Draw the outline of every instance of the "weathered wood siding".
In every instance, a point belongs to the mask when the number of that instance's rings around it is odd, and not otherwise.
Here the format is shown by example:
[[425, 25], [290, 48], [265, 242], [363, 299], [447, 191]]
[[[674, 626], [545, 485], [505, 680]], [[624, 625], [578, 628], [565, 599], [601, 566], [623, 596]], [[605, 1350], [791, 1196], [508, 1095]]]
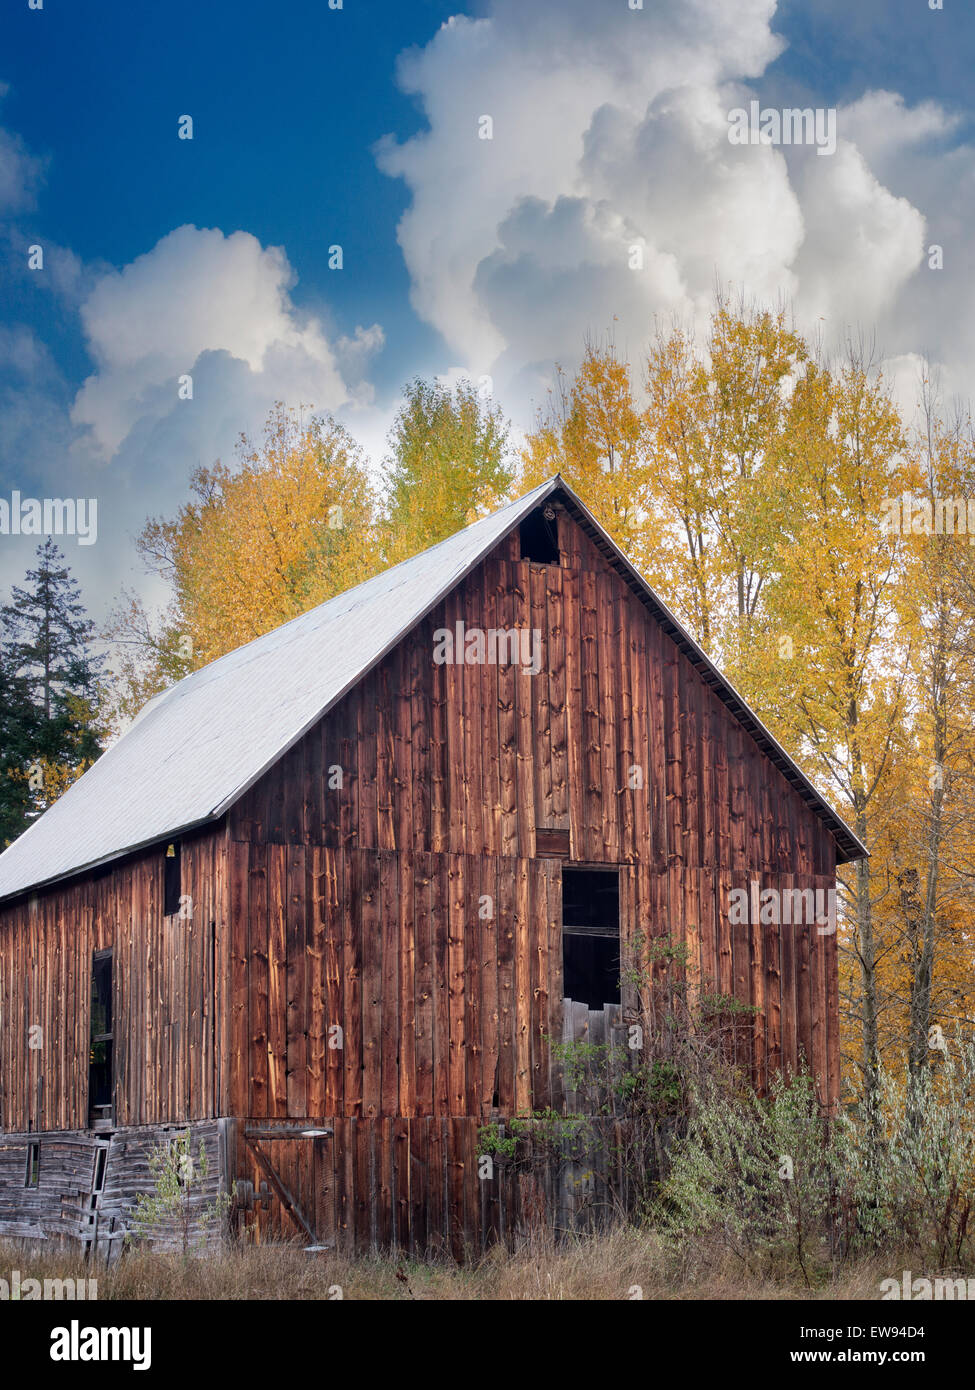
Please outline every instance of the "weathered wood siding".
[[[251, 1117], [356, 1116], [366, 1118], [425, 1115], [482, 1117], [562, 1104], [558, 1069], [549, 1040], [562, 1038], [561, 862], [532, 860], [231, 843], [232, 877], [247, 883], [247, 942], [235, 922], [232, 973], [232, 1114]], [[772, 1072], [796, 1069], [801, 1054], [821, 1079], [824, 1098], [838, 1094], [834, 939], [806, 926], [731, 925], [729, 903], [731, 889], [831, 887], [830, 876], [756, 875], [685, 869], [660, 875], [629, 865], [620, 872], [624, 948], [668, 934], [695, 943], [695, 987], [754, 1005], [761, 1011], [739, 1030], [737, 1056], [763, 1088]]]
[[[534, 858], [536, 827], [569, 829], [572, 861], [592, 863], [640, 862], [660, 874], [678, 865], [722, 871], [765, 869], [772, 873], [833, 874], [836, 846], [825, 828], [579, 528], [562, 515], [565, 544], [562, 566], [538, 566], [504, 557], [518, 538], [509, 539], [241, 799], [230, 813], [231, 837], [261, 843]], [[543, 644], [540, 673], [531, 677], [508, 665], [434, 665], [433, 632], [460, 622], [471, 628], [540, 628]], [[643, 768], [643, 790], [627, 788], [632, 766]], [[342, 768], [343, 787], [329, 787], [329, 768]]]
[[[134, 1232], [160, 1248], [181, 1248], [182, 1231], [174, 1218], [161, 1218], [151, 1229], [139, 1228], [132, 1220], [139, 1194], [152, 1190], [151, 1153], [180, 1134], [190, 1133], [190, 1150], [197, 1168], [194, 1189], [188, 1203], [187, 1233], [193, 1244], [204, 1239], [208, 1223], [199, 1224], [227, 1190], [224, 1121], [206, 1121], [185, 1126], [137, 1126], [123, 1129], [102, 1140], [85, 1130], [41, 1134], [0, 1134], [0, 1235], [32, 1241], [77, 1244], [108, 1260], [120, 1254], [127, 1231]], [[24, 1181], [29, 1142], [39, 1143], [38, 1185], [25, 1189]], [[95, 1153], [104, 1145], [105, 1151], [101, 1186], [95, 1189]], [[204, 1175], [198, 1166], [201, 1145], [206, 1156], [207, 1170]]]
[[225, 889], [225, 834], [222, 828], [186, 837], [182, 843], [182, 890], [194, 900], [191, 920], [163, 916], [163, 850], [160, 846], [0, 909], [0, 1131], [74, 1130], [88, 1127], [90, 996], [93, 951], [113, 948], [115, 1116], [117, 1125], [140, 1125], [216, 1116], [226, 1094], [231, 1058], [217, 1038], [220, 998], [227, 976], [223, 960], [228, 944], [218, 925], [227, 919], [220, 905]]
[[[537, 856], [536, 830], [568, 830], [572, 863], [620, 864], [624, 952], [639, 937], [673, 936], [689, 943], [697, 985], [759, 1008], [736, 1044], [760, 1084], [804, 1055], [821, 1079], [824, 1098], [839, 1094], [835, 939], [804, 926], [732, 925], [729, 910], [732, 889], [834, 886], [835, 844], [822, 824], [580, 529], [561, 513], [562, 564], [542, 567], [517, 559], [517, 536], [508, 540], [253, 787], [229, 813], [230, 879], [235, 888], [232, 977], [234, 1057], [233, 1113], [247, 1116], [484, 1117], [562, 1102], [549, 1039], [562, 1037], [561, 862]], [[433, 663], [434, 631], [461, 623], [481, 629], [527, 627], [542, 632], [540, 672], [530, 676], [511, 665]]]
[[[236, 1122], [237, 1139], [228, 1138], [229, 1161], [245, 1204], [235, 1209], [239, 1229], [252, 1241], [307, 1239], [304, 1224], [315, 1231], [315, 1240], [347, 1254], [394, 1249], [416, 1257], [446, 1252], [459, 1260], [482, 1252], [498, 1239], [514, 1243], [542, 1228], [563, 1232], [607, 1225], [627, 1205], [632, 1178], [615, 1158], [623, 1141], [623, 1126], [614, 1118], [593, 1122], [602, 1131], [606, 1162], [580, 1165], [572, 1161], [533, 1163], [527, 1153], [521, 1162], [499, 1161], [485, 1171], [479, 1123], [468, 1117], [427, 1117], [336, 1118], [323, 1121], [334, 1130], [329, 1137], [311, 1140], [263, 1138], [249, 1146], [242, 1141], [243, 1122]], [[277, 1197], [266, 1177], [268, 1163], [287, 1192], [291, 1206]], [[321, 1117], [312, 1117], [308, 1124], [322, 1124]]]

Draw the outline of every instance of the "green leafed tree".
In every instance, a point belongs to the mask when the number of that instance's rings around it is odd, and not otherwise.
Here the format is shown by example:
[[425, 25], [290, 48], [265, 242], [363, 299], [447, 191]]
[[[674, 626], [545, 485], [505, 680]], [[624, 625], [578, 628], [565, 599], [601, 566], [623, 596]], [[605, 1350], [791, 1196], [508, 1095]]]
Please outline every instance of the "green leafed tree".
[[508, 453], [509, 426], [502, 412], [474, 382], [464, 379], [452, 388], [417, 378], [404, 389], [404, 399], [389, 436], [390, 452], [385, 462], [384, 552], [392, 564], [437, 543], [499, 506], [507, 494], [514, 476]]
[[5, 650], [0, 647], [0, 848], [4, 848], [26, 828], [31, 807], [31, 792], [29, 784], [29, 770], [32, 759], [33, 733], [36, 720], [26, 683], [16, 672]]

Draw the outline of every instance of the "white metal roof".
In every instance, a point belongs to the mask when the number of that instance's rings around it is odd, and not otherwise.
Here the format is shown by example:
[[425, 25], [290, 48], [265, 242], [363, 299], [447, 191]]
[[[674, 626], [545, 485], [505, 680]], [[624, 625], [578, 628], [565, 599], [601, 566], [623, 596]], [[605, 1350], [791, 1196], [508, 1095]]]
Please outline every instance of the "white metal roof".
[[219, 816], [407, 633], [537, 504], [556, 489], [717, 692], [829, 825], [842, 847], [865, 850], [638, 574], [563, 480], [557, 475], [524, 496], [428, 550], [334, 598], [215, 661], [153, 698], [121, 738], [0, 856], [0, 899], [55, 880]]

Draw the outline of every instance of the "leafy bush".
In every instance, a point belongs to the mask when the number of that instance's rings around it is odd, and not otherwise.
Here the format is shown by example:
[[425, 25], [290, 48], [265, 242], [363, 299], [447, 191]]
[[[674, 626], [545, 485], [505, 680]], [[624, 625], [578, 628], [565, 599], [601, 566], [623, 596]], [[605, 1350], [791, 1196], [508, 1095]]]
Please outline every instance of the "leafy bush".
[[972, 1220], [975, 1197], [975, 1044], [965, 1043], [945, 1052], [931, 1070], [902, 1078], [883, 1073], [873, 1095], [860, 1101], [849, 1132], [844, 1159], [845, 1242], [848, 1249], [879, 1249], [889, 1246], [893, 1231], [909, 1246], [923, 1250], [941, 1266], [975, 1262], [975, 1224]]
[[824, 1122], [812, 1078], [804, 1072], [787, 1084], [778, 1077], [768, 1098], [762, 1099], [750, 1091], [730, 1095], [719, 1086], [709, 1086], [698, 1095], [687, 1134], [674, 1146], [669, 1176], [661, 1187], [652, 1213], [663, 1229], [674, 1235], [716, 1235], [742, 1259], [757, 1253], [792, 1256], [807, 1284], [811, 1282], [810, 1267], [832, 1252], [830, 1233], [836, 1203], [835, 1176], [841, 1170], [849, 1121]]
[[808, 1284], [829, 1265], [864, 1254], [904, 1250], [916, 1251], [942, 1268], [975, 1266], [975, 1224], [971, 1221], [975, 1199], [975, 1047], [967, 1043], [946, 1054], [935, 1070], [918, 1077], [881, 1073], [876, 1090], [836, 1117], [822, 1116], [810, 1076], [804, 1073], [787, 1083], [779, 1079], [765, 1100], [749, 1092], [733, 1095], [716, 1085], [699, 1091], [687, 1133], [674, 1145], [669, 1176], [659, 1189], [652, 1216], [672, 1237], [715, 1236], [744, 1260], [756, 1255], [793, 1260]]
[[620, 972], [624, 998], [623, 1020], [628, 1043], [549, 1040], [552, 1058], [559, 1063], [566, 1092], [576, 1097], [576, 1110], [564, 1115], [549, 1109], [490, 1124], [480, 1131], [481, 1150], [525, 1176], [539, 1178], [543, 1172], [562, 1180], [571, 1169], [587, 1193], [584, 1209], [593, 1219], [621, 1218], [643, 1220], [649, 1215], [674, 1140], [686, 1131], [694, 1094], [707, 1078], [718, 1079], [731, 1090], [747, 1086], [734, 1061], [736, 1035], [746, 1019], [750, 1025], [754, 1010], [736, 999], [691, 989], [688, 980], [686, 944], [669, 939], [636, 937]]
[[226, 1193], [219, 1194], [215, 1200], [205, 1201], [202, 1195], [209, 1172], [209, 1163], [204, 1142], [201, 1138], [196, 1158], [192, 1155], [190, 1130], [163, 1141], [151, 1150], [148, 1161], [153, 1181], [153, 1192], [139, 1194], [131, 1217], [132, 1227], [126, 1238], [127, 1245], [135, 1239], [149, 1240], [168, 1228], [174, 1228], [184, 1255], [194, 1246], [204, 1249], [215, 1227], [221, 1226], [229, 1210], [231, 1199]]
[[734, 998], [707, 992], [705, 981], [690, 982], [684, 945], [662, 938], [636, 941], [621, 973], [628, 1044], [549, 1041], [568, 1093], [576, 1098], [575, 1114], [545, 1110], [493, 1123], [480, 1132], [482, 1149], [542, 1188], [541, 1175], [584, 1178], [590, 1198], [573, 1216], [610, 1217], [660, 1229], [672, 1242], [715, 1241], [745, 1263], [782, 1266], [809, 1286], [845, 1262], [895, 1252], [915, 1252], [943, 1267], [975, 1266], [975, 1044], [958, 1039], [935, 1054], [931, 1068], [919, 1076], [880, 1072], [875, 1087], [842, 1110], [826, 1114], [809, 1073], [774, 1078], [766, 1098], [755, 1095], [748, 1070], [753, 1009]]

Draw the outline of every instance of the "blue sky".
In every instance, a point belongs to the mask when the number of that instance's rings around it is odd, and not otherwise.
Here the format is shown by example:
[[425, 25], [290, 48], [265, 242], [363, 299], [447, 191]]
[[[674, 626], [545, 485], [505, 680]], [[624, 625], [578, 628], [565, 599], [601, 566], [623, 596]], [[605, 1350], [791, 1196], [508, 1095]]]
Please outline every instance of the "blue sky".
[[[398, 90], [394, 78], [396, 55], [411, 44], [427, 40], [452, 11], [452, 5], [425, 0], [377, 5], [352, 1], [340, 11], [328, 10], [326, 0], [301, 0], [274, 8], [264, 0], [134, 5], [125, 0], [70, 4], [48, 0], [43, 13], [28, 11], [25, 1], [5, 13], [0, 75], [11, 87], [2, 108], [3, 124], [46, 161], [44, 191], [30, 229], [71, 249], [86, 262], [125, 265], [180, 223], [250, 232], [265, 245], [285, 245], [300, 277], [302, 302], [329, 311], [341, 326], [379, 319], [390, 326], [391, 347], [382, 365], [391, 382], [435, 357], [434, 336], [408, 309], [409, 276], [395, 249], [395, 225], [408, 199], [404, 187], [378, 171], [371, 147], [389, 130], [408, 135], [424, 124], [415, 102]], [[88, 370], [83, 340], [67, 323], [59, 354], [66, 367], [82, 375]], [[336, 240], [347, 249], [344, 274], [329, 274], [325, 247]], [[177, 116], [194, 114], [194, 141], [175, 139]], [[25, 295], [19, 302], [26, 313], [34, 306]]]
[[[975, 361], [972, 244], [975, 192], [970, 75], [975, 64], [975, 19], [959, 0], [933, 11], [925, 0], [690, 0], [629, 7], [626, 0], [491, 0], [460, 10], [434, 0], [394, 3], [312, 0], [148, 4], [10, 0], [2, 16], [0, 130], [0, 491], [99, 497], [99, 544], [66, 548], [98, 613], [123, 584], [140, 583], [130, 541], [146, 514], [176, 510], [193, 466], [229, 456], [239, 430], [255, 430], [274, 398], [334, 411], [378, 460], [401, 384], [413, 375], [489, 375], [504, 410], [525, 426], [559, 362], [572, 366], [587, 335], [614, 330], [619, 345], [637, 359], [657, 314], [702, 325], [715, 279], [762, 299], [787, 298], [804, 328], [822, 325], [834, 343], [852, 328], [876, 329], [898, 394], [908, 407], [924, 357], [938, 364], [948, 394], [965, 395]], [[727, 111], [753, 97], [766, 105], [836, 107], [839, 148], [823, 159], [812, 149], [732, 149], [726, 137]], [[0, 536], [0, 586], [23, 573], [33, 543]], [[194, 401], [176, 404], [175, 381], [185, 371], [194, 378]], [[44, 271], [27, 270], [28, 246], [44, 246]], [[193, 115], [194, 140], [176, 138], [180, 115]], [[931, 244], [943, 246], [944, 271], [928, 268]], [[330, 270], [328, 247], [343, 246], [343, 269]], [[646, 257], [638, 276], [627, 263], [634, 244]], [[494, 138], [479, 139], [477, 122], [490, 113]]]

